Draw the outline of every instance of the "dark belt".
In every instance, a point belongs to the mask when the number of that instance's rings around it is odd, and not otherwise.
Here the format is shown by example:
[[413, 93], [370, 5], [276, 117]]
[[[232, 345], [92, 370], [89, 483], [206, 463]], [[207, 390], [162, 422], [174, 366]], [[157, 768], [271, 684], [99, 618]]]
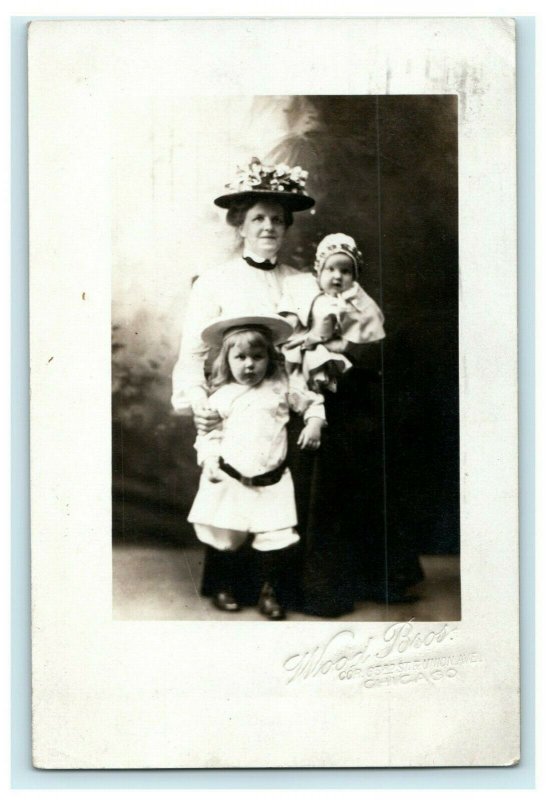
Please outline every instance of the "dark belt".
[[248, 477], [243, 475], [228, 463], [226, 463], [220, 456], [219, 465], [222, 470], [231, 477], [239, 481], [242, 485], [250, 487], [272, 485], [280, 481], [286, 469], [286, 460], [273, 470], [253, 477]]

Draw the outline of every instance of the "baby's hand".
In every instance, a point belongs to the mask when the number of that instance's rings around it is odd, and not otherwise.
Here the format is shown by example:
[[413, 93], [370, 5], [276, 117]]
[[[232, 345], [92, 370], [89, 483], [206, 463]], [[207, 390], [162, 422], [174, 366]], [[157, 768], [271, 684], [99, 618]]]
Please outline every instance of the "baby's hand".
[[304, 428], [301, 432], [297, 444], [303, 449], [308, 449], [315, 450], [320, 446], [321, 440], [322, 420], [319, 418], [311, 417], [307, 422]]
[[330, 351], [334, 353], [342, 354], [347, 351], [349, 346], [349, 342], [339, 337], [328, 340], [324, 343], [326, 348]]
[[325, 343], [325, 338], [318, 333], [309, 332], [302, 343], [301, 348], [304, 350], [311, 350], [316, 349], [317, 345]]
[[303, 345], [306, 341], [307, 337], [307, 333], [303, 333], [292, 336], [283, 346], [288, 350], [294, 349]]
[[219, 466], [218, 460], [215, 458], [210, 458], [205, 461], [203, 467], [203, 472], [206, 478], [213, 483], [218, 483], [223, 480], [222, 473]]

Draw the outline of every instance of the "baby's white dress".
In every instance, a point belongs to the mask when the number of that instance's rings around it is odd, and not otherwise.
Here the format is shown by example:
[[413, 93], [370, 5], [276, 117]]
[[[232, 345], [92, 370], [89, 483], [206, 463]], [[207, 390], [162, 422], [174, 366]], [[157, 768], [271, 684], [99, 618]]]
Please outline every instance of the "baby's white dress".
[[[386, 337], [383, 326], [384, 318], [380, 308], [356, 281], [346, 290], [335, 296], [328, 295], [322, 291], [315, 276], [307, 272], [294, 276], [289, 276], [285, 281], [282, 296], [278, 306], [278, 313], [296, 315], [299, 325], [283, 348], [283, 352], [289, 365], [301, 368], [306, 381], [311, 380], [324, 370], [328, 369], [332, 378], [329, 388], [335, 390], [335, 374], [341, 374], [353, 365], [344, 355], [331, 352], [323, 343], [336, 336], [354, 344], [374, 342]], [[303, 333], [308, 335], [302, 345], [293, 347], [294, 343], [301, 341]]]

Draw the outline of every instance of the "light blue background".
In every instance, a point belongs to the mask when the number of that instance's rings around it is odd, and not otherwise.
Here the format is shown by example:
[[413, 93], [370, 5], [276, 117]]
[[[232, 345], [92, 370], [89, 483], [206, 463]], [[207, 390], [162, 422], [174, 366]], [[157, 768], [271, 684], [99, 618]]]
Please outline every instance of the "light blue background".
[[534, 286], [534, 189], [535, 17], [517, 17], [518, 170], [519, 282], [520, 455], [520, 537], [521, 609], [522, 763], [512, 768], [379, 769], [236, 770], [57, 770], [53, 771], [35, 770], [31, 764], [30, 670], [30, 565], [28, 355], [28, 244], [26, 26], [33, 18], [13, 17], [12, 25], [12, 432], [12, 789], [154, 789], [315, 788], [319, 789], [382, 788], [386, 789], [451, 788], [534, 788], [534, 730], [534, 641], [535, 619], [534, 594]]

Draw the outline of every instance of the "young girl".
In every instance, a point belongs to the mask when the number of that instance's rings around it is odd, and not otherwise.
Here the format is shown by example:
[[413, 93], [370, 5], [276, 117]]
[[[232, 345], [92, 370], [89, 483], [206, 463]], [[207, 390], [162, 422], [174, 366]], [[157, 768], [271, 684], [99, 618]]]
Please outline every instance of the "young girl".
[[223, 574], [222, 589], [212, 598], [215, 605], [223, 610], [236, 612], [240, 607], [232, 592], [233, 553], [252, 535], [252, 546], [258, 558], [262, 585], [258, 606], [261, 613], [271, 620], [283, 619], [285, 615], [278, 596], [279, 586], [294, 545], [299, 539], [292, 477], [286, 465], [289, 407], [303, 414], [305, 425], [297, 442], [302, 449], [319, 448], [325, 416], [322, 396], [311, 391], [296, 376], [289, 382], [274, 343], [287, 339], [293, 328], [280, 316], [251, 316], [217, 320], [203, 330], [202, 337], [206, 345], [221, 348], [212, 369], [211, 384], [213, 391], [208, 400], [208, 407], [217, 411], [223, 421], [221, 427], [196, 438], [197, 461], [203, 469], [197, 495], [187, 519], [193, 524], [199, 540], [223, 553], [220, 567]]
[[286, 360], [292, 371], [302, 370], [304, 378], [312, 389], [319, 391], [324, 388], [336, 392], [338, 376], [351, 367], [351, 363], [344, 353], [350, 352], [351, 346], [381, 340], [385, 335], [383, 327], [384, 317], [378, 306], [357, 282], [361, 261], [361, 255], [353, 238], [341, 233], [327, 235], [318, 245], [315, 264], [316, 277], [306, 273], [287, 278], [278, 310], [294, 327], [294, 332], [283, 348]]

